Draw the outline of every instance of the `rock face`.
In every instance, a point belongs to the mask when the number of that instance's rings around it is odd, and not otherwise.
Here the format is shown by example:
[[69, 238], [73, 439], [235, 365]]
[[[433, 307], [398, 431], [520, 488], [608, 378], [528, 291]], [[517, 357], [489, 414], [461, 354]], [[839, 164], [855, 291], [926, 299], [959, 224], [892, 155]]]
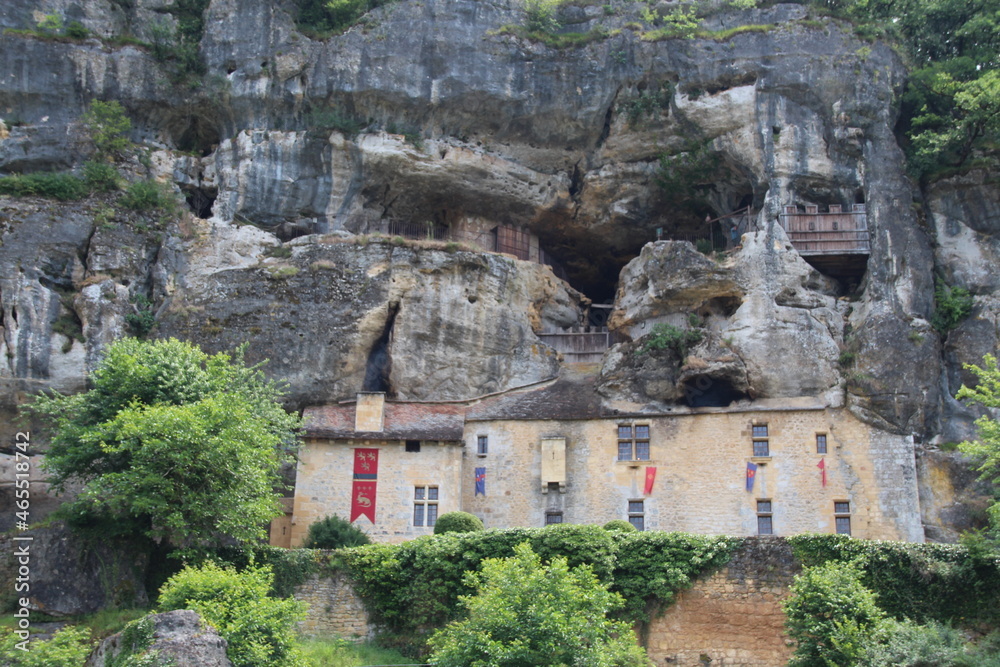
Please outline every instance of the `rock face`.
[[139, 656], [155, 656], [155, 664], [167, 664], [173, 667], [231, 667], [231, 663], [226, 654], [227, 642], [210, 626], [206, 625], [194, 610], [175, 610], [146, 617], [140, 621], [142, 632], [126, 631], [113, 635], [102, 641], [88, 658], [85, 667], [104, 667], [123, 653], [130, 653]]
[[[72, 169], [94, 154], [81, 117], [92, 99], [121, 101], [150, 160], [129, 162], [128, 176], [172, 183], [191, 210], [169, 221], [123, 213], [111, 195], [68, 204], [0, 197], [1, 411], [9, 418], [28, 394], [46, 389], [78, 391], [108, 342], [131, 332], [147, 307], [157, 315], [153, 335], [187, 337], [214, 351], [249, 341], [250, 360], [271, 359], [266, 372], [288, 379], [290, 406], [322, 403], [376, 387], [407, 399], [463, 399], [551, 377], [560, 360], [536, 337], [542, 330], [580, 325], [588, 303], [616, 301], [611, 327], [627, 339], [605, 357], [602, 393], [651, 405], [812, 396], [843, 405], [879, 429], [940, 443], [969, 438], [975, 413], [950, 398], [968, 374], [961, 369], [997, 347], [1000, 316], [995, 266], [1000, 208], [994, 175], [974, 172], [940, 181], [916, 199], [893, 130], [906, 69], [886, 44], [862, 42], [852, 31], [795, 3], [751, 10], [715, 6], [703, 25], [717, 38], [655, 40], [636, 27], [640, 6], [566, 6], [560, 11], [565, 32], [591, 33], [585, 44], [557, 49], [502, 28], [525, 22], [521, 0], [430, 0], [390, 2], [338, 36], [313, 40], [297, 28], [292, 0], [210, 0], [198, 49], [206, 74], [178, 84], [174, 64], [156, 62], [151, 49], [120, 37], [152, 42], [157, 27], [175, 27], [181, 7], [169, 0], [63, 2], [59, 0], [7, 0], [0, 22], [0, 62], [0, 173]], [[871, 251], [865, 273], [838, 280], [819, 273], [797, 255], [777, 222], [784, 205], [866, 205]], [[485, 233], [502, 225], [529, 230], [548, 258], [564, 266], [571, 288], [540, 265], [440, 244], [371, 241], [364, 235], [393, 221]], [[976, 312], [943, 340], [931, 326], [935, 273], [975, 294]], [[704, 222], [748, 205], [755, 215], [740, 249], [715, 262], [679, 240], [707, 242], [714, 230]], [[703, 329], [703, 339], [690, 349], [636, 354], [656, 324]], [[91, 38], [50, 40], [24, 32], [50, 12], [85, 25]], [[679, 242], [648, 245], [657, 232]], [[711, 164], [709, 178], [685, 165]]]
[[87, 540], [76, 535], [60, 523], [44, 528], [35, 528], [17, 534], [32, 537], [31, 541], [13, 541], [11, 533], [1, 536], [0, 581], [13, 590], [19, 567], [15, 559], [15, 550], [28, 545], [30, 561], [30, 610], [57, 617], [88, 615], [105, 608], [129, 608], [148, 604], [144, 583], [148, 558], [145, 552], [124, 548], [119, 544], [107, 541]]

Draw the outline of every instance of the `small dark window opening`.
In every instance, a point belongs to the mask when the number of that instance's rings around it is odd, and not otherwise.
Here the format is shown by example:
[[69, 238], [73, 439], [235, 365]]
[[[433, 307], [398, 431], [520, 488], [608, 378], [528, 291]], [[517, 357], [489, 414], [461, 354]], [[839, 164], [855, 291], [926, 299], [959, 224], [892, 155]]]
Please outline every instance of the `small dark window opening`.
[[421, 451], [421, 440], [406, 440], [405, 445], [405, 452], [412, 452], [416, 453]]
[[488, 436], [484, 435], [479, 435], [477, 438], [477, 454], [482, 455], [486, 455], [488, 452]]
[[548, 511], [545, 516], [545, 525], [552, 525], [559, 524], [563, 523], [563, 515], [562, 511]]
[[759, 535], [769, 535], [773, 534], [772, 514], [772, 501], [767, 499], [757, 500], [757, 531]]
[[827, 438], [826, 434], [816, 434], [816, 448], [818, 454], [827, 454]]

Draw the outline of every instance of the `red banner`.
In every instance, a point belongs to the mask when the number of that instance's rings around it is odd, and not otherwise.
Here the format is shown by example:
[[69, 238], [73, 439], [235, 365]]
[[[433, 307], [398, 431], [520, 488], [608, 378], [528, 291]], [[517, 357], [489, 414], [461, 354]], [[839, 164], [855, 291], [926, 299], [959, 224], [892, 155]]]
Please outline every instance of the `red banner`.
[[377, 481], [378, 465], [378, 449], [370, 448], [358, 448], [354, 450], [355, 454], [350, 521], [352, 522], [361, 516], [366, 516], [374, 525], [376, 513]]
[[654, 485], [657, 469], [656, 467], [646, 467], [644, 491], [644, 495], [650, 495]]
[[825, 459], [821, 459], [817, 466], [821, 471], [821, 483], [824, 488], [827, 484], [827, 474], [825, 464]]

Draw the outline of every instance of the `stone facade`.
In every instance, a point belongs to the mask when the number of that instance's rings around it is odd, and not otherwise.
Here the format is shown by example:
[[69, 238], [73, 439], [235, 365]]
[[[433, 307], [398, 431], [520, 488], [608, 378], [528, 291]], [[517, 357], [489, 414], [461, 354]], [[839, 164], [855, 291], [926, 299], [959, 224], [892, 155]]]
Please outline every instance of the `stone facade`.
[[[769, 516], [774, 535], [836, 532], [835, 505], [849, 515], [851, 535], [873, 539], [924, 541], [919, 513], [913, 444], [908, 437], [875, 432], [845, 410], [815, 407], [759, 408], [670, 415], [636, 416], [568, 421], [485, 420], [468, 422], [462, 508], [482, 518], [488, 528], [543, 525], [548, 521], [601, 524], [614, 519], [630, 519], [648, 529], [714, 534], [757, 535], [759, 516]], [[541, 442], [555, 436], [566, 440], [566, 482], [563, 492], [556, 484], [542, 486]], [[648, 426], [649, 460], [619, 459], [618, 428]], [[754, 456], [753, 425], [767, 428], [768, 456]], [[476, 495], [471, 467], [486, 467], [486, 495]], [[746, 491], [747, 463], [758, 465], [752, 491]], [[488, 437], [489, 451], [485, 456], [474, 453], [479, 437]], [[826, 438], [827, 454], [817, 453], [817, 434]], [[647, 477], [655, 467], [655, 477], [647, 493]], [[761, 500], [771, 502], [766, 512], [758, 512]], [[825, 465], [826, 483], [818, 464]]]
[[[847, 532], [865, 538], [923, 542], [913, 438], [879, 431], [857, 419], [849, 410], [827, 406], [808, 398], [738, 404], [728, 408], [675, 408], [671, 413], [629, 413], [587, 401], [587, 384], [560, 381], [549, 386], [495, 396], [466, 406], [386, 403], [387, 422], [384, 434], [352, 432], [353, 408], [345, 405], [318, 413], [300, 457], [295, 493], [291, 545], [301, 545], [310, 523], [333, 513], [345, 517], [351, 514], [353, 456], [356, 448], [373, 447], [379, 451], [377, 516], [374, 525], [363, 515], [356, 520], [375, 541], [397, 542], [432, 532], [427, 505], [433, 504], [438, 514], [461, 509], [479, 516], [487, 528], [541, 526], [550, 523], [600, 524], [624, 518], [642, 529], [737, 535]], [[757, 468], [748, 491], [748, 469]]]

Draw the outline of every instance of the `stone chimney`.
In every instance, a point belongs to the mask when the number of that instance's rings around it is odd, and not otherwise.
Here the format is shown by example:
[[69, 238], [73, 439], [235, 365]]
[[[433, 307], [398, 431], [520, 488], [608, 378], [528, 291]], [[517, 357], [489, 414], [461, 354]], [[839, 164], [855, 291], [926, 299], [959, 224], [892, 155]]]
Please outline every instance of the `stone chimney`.
[[384, 427], [384, 414], [385, 392], [362, 392], [357, 395], [355, 422], [355, 431], [362, 432], [382, 432]]

